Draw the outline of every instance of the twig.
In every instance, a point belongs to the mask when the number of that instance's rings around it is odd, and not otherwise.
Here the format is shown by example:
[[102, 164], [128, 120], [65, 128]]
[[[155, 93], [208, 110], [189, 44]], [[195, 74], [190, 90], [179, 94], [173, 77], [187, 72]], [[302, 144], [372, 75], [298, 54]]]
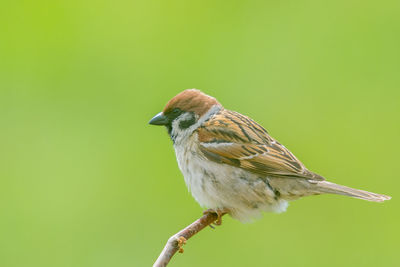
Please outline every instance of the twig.
[[[183, 248], [181, 247], [185, 244], [187, 240], [200, 231], [217, 220], [218, 220], [218, 214], [209, 212], [205, 214], [200, 218], [179, 232], [169, 238], [163, 250], [154, 264], [153, 267], [165, 267], [177, 251], [183, 254]], [[222, 217], [224, 214], [221, 214]]]

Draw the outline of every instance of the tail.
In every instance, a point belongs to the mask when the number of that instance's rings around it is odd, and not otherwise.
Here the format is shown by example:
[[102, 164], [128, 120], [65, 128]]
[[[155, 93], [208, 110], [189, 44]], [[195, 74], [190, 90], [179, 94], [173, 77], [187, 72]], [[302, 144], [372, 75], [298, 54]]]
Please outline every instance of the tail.
[[326, 193], [342, 195], [348, 196], [374, 202], [382, 202], [386, 200], [390, 200], [391, 198], [390, 196], [374, 193], [362, 190], [352, 188], [337, 184], [326, 181], [321, 181], [316, 183], [318, 192], [322, 193]]

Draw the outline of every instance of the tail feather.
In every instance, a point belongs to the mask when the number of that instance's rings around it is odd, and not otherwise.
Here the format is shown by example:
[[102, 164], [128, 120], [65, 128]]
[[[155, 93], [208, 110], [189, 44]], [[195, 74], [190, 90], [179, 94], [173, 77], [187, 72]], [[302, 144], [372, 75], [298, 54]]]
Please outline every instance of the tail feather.
[[326, 181], [319, 181], [321, 182], [317, 182], [317, 187], [319, 192], [322, 193], [326, 193], [343, 195], [361, 199], [374, 202], [382, 202], [386, 200], [390, 200], [391, 198], [390, 196], [374, 193], [362, 190], [356, 189], [341, 185], [333, 183]]

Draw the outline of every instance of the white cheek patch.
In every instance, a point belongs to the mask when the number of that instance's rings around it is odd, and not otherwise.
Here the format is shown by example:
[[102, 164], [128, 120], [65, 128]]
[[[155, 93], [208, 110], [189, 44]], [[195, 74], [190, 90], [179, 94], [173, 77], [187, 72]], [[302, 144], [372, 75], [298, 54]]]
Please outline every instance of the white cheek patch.
[[[194, 124], [197, 121], [198, 117], [192, 113], [186, 112], [181, 115], [176, 119], [177, 123], [176, 122], [175, 126], [179, 126], [179, 128], [183, 128], [180, 126], [185, 123], [189, 123], [192, 122], [190, 126]], [[189, 127], [185, 127], [184, 129], [188, 128]]]
[[222, 107], [218, 105], [213, 105], [215, 106], [211, 107], [209, 111], [201, 117], [199, 119], [197, 115], [195, 115], [195, 119], [197, 122], [185, 129], [181, 129], [179, 126], [180, 123], [186, 120], [190, 120], [192, 115], [189, 113], [184, 113], [177, 118], [172, 122], [172, 126], [171, 137], [173, 140], [175, 144], [180, 143], [184, 140], [186, 140], [193, 132], [195, 130], [199, 127], [206, 121], [210, 118], [215, 114], [220, 111]]
[[[171, 137], [174, 141], [175, 143], [180, 141], [181, 140], [185, 139], [190, 136], [194, 129], [192, 130], [193, 125], [187, 128], [184, 128], [180, 127], [180, 124], [186, 121], [192, 120], [193, 118], [193, 114], [187, 113], [183, 113], [183, 114], [176, 118], [172, 123], [172, 128]], [[196, 115], [194, 119], [195, 121], [198, 119]], [[197, 123], [193, 124], [196, 125]]]

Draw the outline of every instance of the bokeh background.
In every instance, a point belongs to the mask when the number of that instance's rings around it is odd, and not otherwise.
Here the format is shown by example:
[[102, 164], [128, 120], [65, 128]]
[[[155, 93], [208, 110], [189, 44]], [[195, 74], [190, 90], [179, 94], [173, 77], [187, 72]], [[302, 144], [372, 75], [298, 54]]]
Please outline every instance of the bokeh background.
[[400, 243], [399, 187], [400, 113], [400, 2], [395, 0], [281, 1], [118, 1], [103, 0], [97, 1], [32, 1], [6, 0], [1, 3], [0, 18], [0, 266], [9, 267], [107, 267], [150, 266], [158, 255], [168, 237], [201, 216], [202, 210], [188, 192], [177, 166], [172, 145], [164, 129], [147, 125], [148, 120], [160, 110], [171, 97], [186, 88], [198, 88], [218, 98], [226, 107], [250, 116], [267, 128], [271, 134], [290, 149], [309, 168], [335, 182], [393, 196], [393, 200], [380, 204], [331, 195], [311, 197], [293, 202], [285, 214], [265, 214], [262, 219], [250, 224], [244, 224], [226, 217], [222, 226], [214, 230], [206, 229], [189, 241], [184, 254], [175, 256], [170, 266], [398, 266]]

